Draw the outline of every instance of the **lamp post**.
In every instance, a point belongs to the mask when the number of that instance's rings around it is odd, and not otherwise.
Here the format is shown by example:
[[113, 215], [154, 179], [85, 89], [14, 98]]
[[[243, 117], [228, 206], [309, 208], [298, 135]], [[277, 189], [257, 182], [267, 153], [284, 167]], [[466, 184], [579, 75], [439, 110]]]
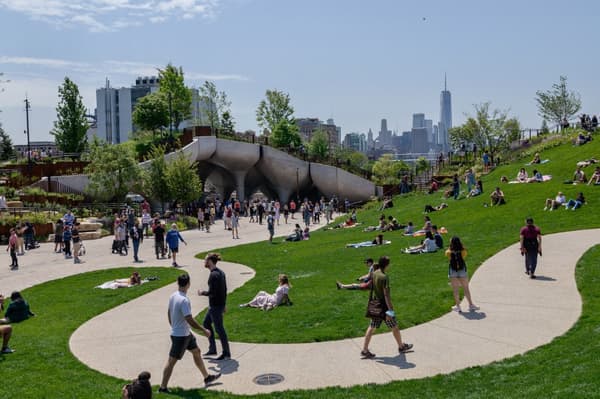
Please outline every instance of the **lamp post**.
[[26, 97], [25, 101], [26, 119], [26, 129], [24, 133], [27, 135], [27, 145], [28, 167], [28, 176], [31, 181], [32, 168], [31, 161], [31, 153], [30, 138], [29, 119], [29, 115], [30, 103], [27, 97]]
[[299, 201], [299, 168], [296, 168], [296, 200]]

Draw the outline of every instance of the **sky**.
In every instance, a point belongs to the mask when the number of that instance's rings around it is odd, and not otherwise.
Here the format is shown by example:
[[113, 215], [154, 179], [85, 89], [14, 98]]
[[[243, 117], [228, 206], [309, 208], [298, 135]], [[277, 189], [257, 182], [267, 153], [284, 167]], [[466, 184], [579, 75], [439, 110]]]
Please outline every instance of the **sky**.
[[78, 85], [86, 108], [95, 109], [95, 91], [109, 79], [113, 87], [130, 87], [138, 76], [156, 75], [156, 69], [172, 63], [183, 68], [187, 86], [198, 87], [207, 79], [228, 95], [237, 131], [258, 130], [255, 110], [269, 88], [289, 93], [296, 117], [333, 118], [343, 133], [379, 131], [381, 118], [387, 118], [389, 128], [400, 132], [411, 129], [412, 114], [422, 112], [435, 123], [440, 119], [439, 99], [446, 73], [452, 100], [454, 126], [462, 123], [474, 110], [474, 104], [490, 101], [494, 109], [507, 110], [526, 128], [539, 128], [542, 122], [536, 111], [535, 92], [549, 90], [561, 75], [567, 76], [569, 88], [580, 94], [584, 113], [600, 114], [600, 80], [597, 76], [598, 57], [597, 24], [600, 14], [600, 1], [519, 0], [489, 1], [475, 0], [381, 0], [375, 1], [341, 0], [0, 0], [0, 113], [0, 122], [16, 144], [26, 144], [24, 98], [30, 99], [30, 140], [54, 140], [50, 133], [55, 119], [59, 87], [66, 75]]

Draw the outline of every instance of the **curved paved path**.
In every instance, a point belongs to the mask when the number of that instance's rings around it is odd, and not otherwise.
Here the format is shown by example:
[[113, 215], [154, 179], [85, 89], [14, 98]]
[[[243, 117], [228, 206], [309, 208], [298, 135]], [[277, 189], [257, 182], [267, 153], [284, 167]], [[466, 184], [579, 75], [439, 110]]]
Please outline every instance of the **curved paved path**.
[[[460, 315], [451, 313], [421, 325], [403, 331], [404, 340], [415, 344], [414, 352], [399, 356], [390, 333], [374, 336], [371, 348], [378, 356], [375, 360], [360, 360], [358, 354], [362, 344], [362, 337], [330, 342], [285, 345], [232, 343], [233, 359], [225, 362], [207, 362], [208, 367], [223, 372], [221, 384], [210, 387], [241, 394], [389, 382], [395, 380], [419, 378], [485, 364], [523, 353], [544, 344], [565, 333], [577, 320], [581, 312], [581, 300], [575, 284], [574, 269], [576, 262], [587, 249], [600, 242], [600, 229], [544, 235], [544, 256], [540, 261], [537, 280], [530, 280], [523, 272], [522, 260], [517, 245], [510, 246], [486, 261], [472, 278], [471, 287], [475, 300], [482, 307], [479, 312]], [[169, 331], [165, 313], [167, 298], [175, 288], [172, 284], [99, 315], [83, 325], [72, 335], [70, 342], [72, 352], [90, 367], [104, 373], [124, 378], [132, 378], [142, 369], [148, 369], [153, 375], [153, 383], [158, 385], [169, 345]], [[121, 266], [124, 260], [116, 255], [94, 260], [91, 255], [86, 256], [88, 263], [77, 266], [60, 259], [48, 265], [48, 248], [44, 246], [19, 260], [24, 264], [19, 272], [0, 272], [0, 292], [32, 285], [51, 279], [90, 270]], [[193, 259], [193, 254], [206, 249], [229, 245], [232, 239], [217, 227], [214, 233], [185, 232], [184, 236], [191, 244], [181, 254], [182, 262], [192, 278], [191, 293], [205, 286], [207, 275], [200, 261]], [[197, 388], [203, 386], [189, 355], [177, 364], [170, 386]], [[231, 290], [253, 277], [253, 272], [245, 266], [222, 262]], [[264, 239], [264, 226], [243, 224], [242, 237], [237, 243]], [[256, 375], [270, 372], [284, 374], [285, 382], [270, 386], [255, 385], [252, 380]], [[88, 253], [108, 253], [110, 238], [87, 243]], [[200, 311], [206, 304], [206, 298], [190, 295], [194, 311]], [[145, 243], [142, 248], [144, 259], [151, 259], [151, 246]], [[206, 341], [200, 339], [201, 348], [206, 348]]]

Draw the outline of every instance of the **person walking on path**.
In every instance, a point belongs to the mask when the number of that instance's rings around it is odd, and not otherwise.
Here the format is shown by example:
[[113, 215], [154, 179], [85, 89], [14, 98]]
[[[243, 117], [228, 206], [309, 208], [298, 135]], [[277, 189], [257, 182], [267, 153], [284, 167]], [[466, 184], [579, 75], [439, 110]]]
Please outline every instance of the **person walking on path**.
[[529, 217], [526, 220], [526, 225], [520, 231], [520, 247], [521, 255], [525, 257], [525, 273], [529, 275], [531, 279], [536, 279], [535, 272], [537, 265], [537, 261], [538, 255], [542, 257], [542, 238], [540, 228], [534, 225], [533, 218]]
[[79, 253], [81, 248], [81, 240], [79, 230], [80, 223], [79, 222], [75, 222], [71, 233], [72, 237], [73, 245], [73, 252], [74, 264], [78, 264], [82, 263], [82, 262], [79, 257]]
[[63, 231], [63, 238], [65, 255], [65, 259], [69, 259], [72, 258], [71, 247], [71, 242], [72, 236], [71, 225], [65, 223]]
[[195, 336], [191, 333], [191, 328], [202, 331], [207, 337], [211, 338], [211, 331], [200, 325], [192, 316], [190, 299], [186, 296], [190, 286], [190, 278], [188, 274], [182, 274], [177, 278], [178, 290], [170, 296], [168, 310], [167, 314], [169, 323], [171, 327], [171, 346], [168, 360], [163, 372], [162, 382], [159, 388], [159, 393], [169, 393], [167, 386], [176, 362], [182, 358], [186, 350], [189, 350], [192, 354], [194, 362], [204, 378], [205, 385], [217, 380], [222, 374], [209, 374], [205, 366]]
[[232, 238], [235, 239], [239, 239], [239, 213], [238, 211], [234, 211], [232, 215], [231, 220]]
[[267, 226], [269, 234], [269, 239], [270, 243], [273, 243], [274, 229], [274, 224], [275, 220], [274, 215], [274, 211], [273, 211], [271, 212], [270, 212], [267, 218]]
[[222, 354], [215, 360], [225, 360], [230, 359], [231, 355], [227, 334], [224, 328], [223, 321], [223, 316], [226, 311], [227, 288], [225, 273], [216, 266], [218, 261], [222, 259], [218, 253], [209, 253], [205, 259], [205, 268], [209, 269], [210, 273], [208, 281], [208, 291], [198, 291], [199, 296], [209, 296], [209, 306], [203, 322], [203, 326], [211, 331], [209, 338], [209, 348], [204, 356], [209, 356], [217, 354], [214, 332], [216, 329], [222, 346]]
[[452, 287], [455, 304], [452, 308], [453, 311], [461, 312], [459, 290], [462, 286], [464, 293], [464, 295], [468, 302], [470, 311], [474, 311], [480, 309], [472, 301], [469, 287], [469, 283], [466, 262], [463, 260], [467, 257], [467, 252], [459, 238], [460, 237], [454, 236], [451, 240], [449, 248], [446, 250], [445, 254], [449, 259], [449, 268], [448, 275]]
[[54, 244], [55, 242], [54, 252], [61, 253], [62, 253], [62, 251], [64, 246], [62, 237], [63, 235], [63, 223], [62, 219], [58, 219], [56, 223], [55, 222], [54, 233]]
[[18, 270], [17, 246], [18, 240], [18, 239], [15, 228], [11, 228], [10, 231], [9, 243], [8, 244], [7, 250], [10, 254], [11, 260], [11, 264], [10, 269], [13, 270]]
[[155, 242], [155, 247], [156, 259], [159, 259], [159, 254], [163, 259], [165, 256], [165, 229], [163, 225], [159, 219], [155, 219], [153, 229], [154, 238]]
[[172, 255], [172, 267], [178, 267], [176, 260], [177, 252], [178, 254], [179, 243], [180, 239], [185, 245], [187, 245], [186, 241], [182, 237], [177, 229], [177, 224], [173, 223], [169, 231], [166, 236], [166, 241]]
[[139, 247], [142, 240], [143, 234], [143, 228], [140, 228], [139, 220], [136, 219], [131, 227], [130, 231], [130, 235], [132, 239], [133, 253], [134, 262], [138, 263], [140, 261], [138, 257]]
[[399, 352], [404, 353], [411, 349], [413, 345], [402, 341], [401, 334], [396, 321], [394, 309], [391, 299], [390, 291], [389, 278], [385, 272], [390, 263], [390, 259], [386, 256], [381, 256], [378, 262], [378, 269], [373, 272], [372, 282], [373, 292], [376, 298], [384, 305], [385, 319], [381, 318], [372, 318], [369, 326], [366, 331], [361, 357], [369, 359], [374, 358], [375, 354], [369, 351], [369, 346], [374, 330], [380, 327], [383, 321], [390, 328], [397, 343]]

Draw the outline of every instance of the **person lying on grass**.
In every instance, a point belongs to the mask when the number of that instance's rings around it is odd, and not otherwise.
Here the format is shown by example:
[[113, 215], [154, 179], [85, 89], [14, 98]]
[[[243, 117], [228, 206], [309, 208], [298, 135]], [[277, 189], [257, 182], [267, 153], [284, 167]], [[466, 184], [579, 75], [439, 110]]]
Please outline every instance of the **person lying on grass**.
[[336, 285], [337, 289], [362, 290], [370, 289], [371, 286], [372, 274], [376, 268], [374, 268], [378, 265], [374, 265], [374, 262], [372, 258], [365, 259], [365, 264], [368, 268], [368, 273], [356, 279], [360, 283], [347, 284], [343, 284], [336, 280]]
[[279, 274], [278, 279], [279, 284], [274, 294], [270, 294], [265, 291], [259, 291], [250, 302], [238, 305], [241, 307], [250, 307], [259, 308], [263, 310], [270, 310], [284, 303], [289, 302], [289, 298], [288, 294], [291, 286], [289, 282], [288, 276], [284, 274]]

